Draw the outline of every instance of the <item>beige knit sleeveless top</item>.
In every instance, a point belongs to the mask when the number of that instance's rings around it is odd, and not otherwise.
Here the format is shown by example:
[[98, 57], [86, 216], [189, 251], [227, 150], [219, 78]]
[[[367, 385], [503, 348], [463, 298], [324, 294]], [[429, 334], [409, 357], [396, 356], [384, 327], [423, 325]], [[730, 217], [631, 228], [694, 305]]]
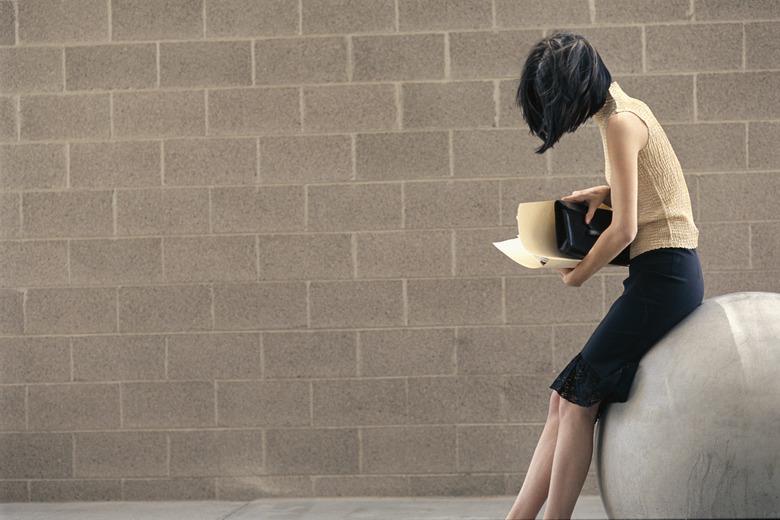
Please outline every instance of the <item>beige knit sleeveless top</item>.
[[618, 112], [628, 111], [637, 115], [648, 126], [649, 142], [638, 152], [638, 230], [635, 238], [629, 247], [629, 257], [633, 258], [642, 253], [656, 248], [673, 247], [697, 248], [699, 231], [694, 222], [690, 197], [679, 161], [663, 129], [646, 103], [626, 94], [614, 80], [610, 85], [606, 103], [593, 117], [600, 130], [605, 158], [605, 173], [607, 184], [611, 184], [611, 172], [606, 135], [606, 123], [609, 116]]

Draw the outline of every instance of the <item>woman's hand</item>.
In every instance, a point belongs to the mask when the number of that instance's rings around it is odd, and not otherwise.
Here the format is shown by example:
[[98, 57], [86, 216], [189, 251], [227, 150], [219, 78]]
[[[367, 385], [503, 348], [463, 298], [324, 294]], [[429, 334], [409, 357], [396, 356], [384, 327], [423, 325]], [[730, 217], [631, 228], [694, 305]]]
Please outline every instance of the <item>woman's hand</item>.
[[586, 224], [589, 224], [594, 215], [596, 210], [610, 195], [610, 186], [606, 185], [599, 186], [573, 191], [571, 195], [566, 195], [560, 198], [562, 200], [572, 202], [586, 202], [588, 205], [588, 210], [585, 217]]
[[558, 270], [565, 285], [575, 287], [579, 287], [582, 285], [582, 281], [578, 280], [575, 272], [575, 268], [559, 268]]

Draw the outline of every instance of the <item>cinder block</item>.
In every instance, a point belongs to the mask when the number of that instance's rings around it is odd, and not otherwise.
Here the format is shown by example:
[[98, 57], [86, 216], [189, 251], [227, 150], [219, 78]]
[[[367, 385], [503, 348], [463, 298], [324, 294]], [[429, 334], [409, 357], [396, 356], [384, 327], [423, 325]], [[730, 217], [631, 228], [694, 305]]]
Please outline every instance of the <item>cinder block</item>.
[[301, 429], [266, 429], [266, 474], [353, 474], [359, 472], [358, 459], [359, 447], [358, 432], [357, 428], [323, 428]]
[[[492, 246], [492, 242], [505, 240], [509, 237], [517, 235], [517, 225], [511, 226], [465, 229], [456, 229], [454, 235], [455, 275], [460, 276], [491, 276], [502, 275], [513, 276], [518, 274], [518, 265]], [[495, 250], [487, 249], [488, 245]]]
[[40, 285], [62, 285], [68, 283], [68, 265], [67, 240], [26, 240], [24, 241], [0, 241], [0, 265], [4, 266], [0, 274], [0, 285], [11, 287], [24, 287]]
[[171, 474], [178, 476], [242, 475], [255, 474], [263, 470], [263, 447], [262, 430], [227, 430], [215, 431], [171, 432]]
[[22, 196], [23, 226], [23, 234], [28, 237], [64, 237], [111, 236], [113, 231], [112, 192], [107, 190], [72, 190], [68, 191], [42, 191], [24, 192]]
[[264, 371], [264, 378], [310, 378], [333, 377], [348, 377], [357, 375], [357, 335], [355, 331], [326, 331], [298, 331], [264, 332], [262, 336]]
[[[777, 269], [780, 265], [778, 265], [777, 256], [780, 251], [780, 223], [776, 222], [758, 222], [750, 224], [751, 250], [751, 263], [753, 268], [766, 269]], [[744, 255], [740, 260], [744, 265]]]
[[[661, 3], [647, 2], [643, 0], [627, 0], [611, 1], [607, 0], [596, 3], [595, 18], [598, 23], [634, 23], [683, 22], [692, 20], [692, 5], [685, 0], [667, 0]], [[550, 10], [558, 9], [560, 5], [550, 5]], [[696, 19], [699, 15], [699, 5], [696, 5]]]
[[[98, 478], [161, 476], [167, 475], [167, 446], [166, 433], [161, 431], [119, 431], [115, 432], [75, 432], [74, 460], [76, 477], [100, 477]], [[65, 434], [69, 440], [72, 434]]]
[[311, 318], [311, 327], [384, 327], [404, 325], [403, 296], [402, 280], [364, 280], [362, 281], [311, 281], [309, 287], [309, 311]]
[[160, 42], [160, 86], [165, 87], [226, 86], [252, 85], [251, 41], [205, 41], [203, 42]]
[[37, 95], [22, 95], [20, 99], [20, 124], [21, 138], [25, 140], [105, 139], [109, 139], [110, 129], [109, 94], [41, 94]]
[[399, 31], [441, 30], [464, 29], [484, 29], [493, 27], [492, 0], [430, 0], [423, 2], [416, 0], [398, 0], [399, 26]]
[[307, 496], [312, 493], [312, 479], [307, 475], [281, 476], [261, 476], [216, 478], [217, 494], [220, 500], [247, 501], [267, 497], [296, 497]]
[[119, 384], [80, 384], [29, 385], [29, 429], [34, 430], [55, 430], [59, 431], [76, 430], [115, 429], [120, 427]]
[[402, 83], [401, 88], [402, 112], [402, 128], [409, 129], [476, 127], [495, 127], [495, 108], [492, 81], [471, 81]]
[[544, 423], [548, 415], [551, 389], [547, 388], [554, 378], [546, 374], [526, 375], [516, 375], [512, 374], [500, 378], [502, 396], [502, 405], [499, 416], [500, 420], [512, 423]]
[[502, 283], [500, 277], [492, 278], [452, 278], [410, 279], [407, 283], [406, 297], [408, 301], [408, 323], [415, 325], [438, 325], [495, 324], [504, 323], [502, 300]]
[[0, 237], [7, 238], [12, 238], [21, 237], [21, 192], [17, 193], [0, 193]]
[[[539, 139], [531, 136], [525, 131], [506, 128], [508, 129], [472, 130], [455, 130], [452, 137], [453, 163], [453, 176], [463, 178], [509, 176], [546, 176], [548, 171], [546, 157], [534, 153], [534, 149], [542, 143]], [[567, 164], [566, 174], [570, 175], [580, 167], [577, 163]], [[572, 138], [565, 143], [560, 144], [569, 150]], [[587, 139], [592, 152], [594, 139]], [[598, 164], [603, 170], [603, 153]], [[556, 158], [561, 154], [556, 154]]]
[[299, 12], [297, 5], [285, 0], [205, 0], [206, 18], [206, 37], [215, 37], [269, 36], [291, 34], [298, 34]]
[[207, 330], [212, 328], [211, 305], [211, 289], [206, 285], [196, 285], [173, 285], [126, 287], [119, 287], [118, 302], [119, 307], [118, 311], [119, 331], [124, 332], [181, 332], [193, 330]]
[[452, 232], [448, 230], [402, 230], [404, 231], [368, 232], [356, 233], [357, 245], [357, 278], [413, 277], [424, 276], [451, 276], [453, 263], [452, 252]]
[[127, 428], [187, 428], [215, 426], [215, 398], [214, 383], [210, 381], [185, 381], [180, 382], [140, 382], [122, 383], [122, 425]]
[[347, 231], [393, 229], [402, 228], [403, 215], [402, 208], [401, 183], [392, 183], [348, 183], [317, 185], [308, 186], [307, 230], [316, 231]]
[[26, 418], [25, 389], [25, 385], [17, 385], [15, 386], [8, 385], [0, 387], [0, 431], [5, 430], [19, 431], [26, 429]]
[[214, 284], [214, 314], [216, 330], [237, 330], [275, 328], [287, 329], [307, 326], [306, 284], [302, 281], [295, 282], [231, 283]]
[[645, 27], [646, 49], [646, 64], [648, 71], [696, 71], [742, 69], [742, 23], [697, 23], [695, 24], [649, 25]]
[[225, 379], [250, 379], [262, 377], [262, 360], [259, 333], [234, 333], [181, 334], [167, 336], [168, 353], [167, 366], [169, 379], [193, 379], [202, 380]]
[[195, 91], [175, 90], [177, 91], [121, 92], [113, 94], [113, 116], [114, 134], [118, 137], [150, 137], [199, 136], [205, 135], [205, 104], [203, 91]]
[[697, 74], [696, 86], [697, 104], [697, 116], [700, 121], [719, 120], [746, 120], [751, 119], [766, 120], [780, 117], [780, 104], [778, 104], [778, 89], [780, 89], [780, 71], [740, 71], [736, 72], [703, 73]]
[[26, 313], [25, 332], [33, 334], [73, 334], [107, 332], [117, 331], [116, 298], [116, 289], [111, 287], [64, 287], [62, 288], [34, 288], [28, 289], [26, 304]]
[[354, 0], [346, 3], [340, 0], [303, 0], [302, 5], [302, 27], [303, 33], [351, 33], [374, 32], [389, 32], [395, 30], [395, 9], [393, 0]]
[[0, 333], [10, 335], [23, 333], [23, 302], [24, 294], [23, 289], [0, 289]]
[[759, 19], [776, 18], [780, 17], [780, 4], [770, 1], [762, 1], [746, 3], [736, 2], [724, 2], [721, 0], [699, 0], [696, 4], [696, 16], [697, 20], [723, 20], [746, 19]]
[[157, 52], [155, 43], [143, 43], [141, 44], [113, 44], [65, 47], [65, 81], [67, 90], [153, 88], [157, 85]]
[[506, 398], [506, 390], [503, 377], [494, 375], [457, 375], [459, 376], [409, 377], [409, 424], [431, 424], [494, 423], [506, 421], [506, 411], [504, 403]]
[[261, 88], [236, 88], [209, 90], [208, 95], [208, 135], [295, 133], [301, 131], [301, 122], [299, 102], [299, 87], [263, 87]]
[[[757, 237], [751, 236], [751, 224], [744, 222], [731, 223], [727, 222], [702, 222], [697, 221], [696, 225], [699, 229], [699, 236], [697, 249], [704, 272], [713, 269], [750, 269], [752, 260], [753, 265], [761, 264], [756, 257], [756, 249], [751, 250], [751, 241], [756, 245], [757, 239], [763, 241], [770, 240], [769, 248], [771, 249], [771, 236]], [[752, 231], [755, 232], [755, 226]]]
[[[553, 327], [539, 324], [526, 326], [458, 327], [457, 332], [457, 373], [474, 375], [481, 374], [502, 374], [506, 373], [532, 375], [552, 373]], [[483, 346], [490, 344], [491, 348], [487, 351]]]
[[360, 352], [358, 373], [364, 377], [376, 377], [430, 375], [451, 375], [456, 372], [455, 357], [456, 341], [454, 328], [433, 328], [405, 329], [372, 330], [360, 330], [359, 335]]
[[213, 478], [171, 478], [169, 479], [123, 479], [124, 500], [133, 501], [192, 501], [215, 500], [215, 482]]
[[344, 476], [321, 476], [314, 479], [314, 496], [330, 497], [359, 496], [371, 496], [378, 497], [383, 496], [394, 497], [410, 495], [409, 484], [409, 476], [386, 476], [372, 475]]
[[311, 402], [309, 381], [283, 380], [284, 381], [255, 381], [217, 382], [218, 425], [230, 427], [265, 426], [305, 426], [311, 423], [310, 413]]
[[62, 48], [37, 46], [35, 47], [18, 47], [0, 48], [0, 92], [9, 93], [50, 92], [63, 90]]
[[539, 38], [539, 31], [535, 28], [523, 30], [502, 30], [455, 32], [450, 33], [449, 37], [451, 62], [450, 67], [450, 78], [475, 78], [514, 77], [519, 76], [520, 72], [519, 68], [518, 49], [529, 49]]
[[25, 0], [18, 3], [18, 43], [59, 43], [82, 42], [102, 42], [108, 40], [109, 30], [108, 1], [104, 0]]
[[191, 39], [202, 38], [204, 33], [203, 8], [203, 0], [111, 0], [112, 40], [154, 40], [177, 39]]
[[321, 181], [342, 181], [352, 179], [352, 160], [351, 139], [349, 135], [293, 135], [291, 136], [263, 136], [259, 138], [260, 164], [259, 181], [264, 184], [302, 184]]
[[772, 202], [774, 195], [780, 187], [780, 177], [774, 172], [758, 172], [735, 175], [724, 175], [718, 174], [704, 175], [699, 178], [699, 187], [701, 199], [699, 215], [699, 221], [722, 221], [771, 220], [775, 218], [772, 209]]
[[70, 350], [68, 338], [60, 336], [56, 337], [9, 337], [0, 337], [0, 383], [5, 384], [45, 382], [65, 382], [71, 380], [70, 357]]
[[[307, 132], [354, 132], [398, 129], [395, 85], [386, 82], [378, 84], [347, 84], [320, 86], [303, 86], [303, 129]], [[367, 111], [365, 107], [372, 107]]]
[[72, 434], [68, 433], [0, 433], [0, 460], [4, 461], [0, 466], [0, 478], [7, 479], [69, 478], [73, 477]]
[[30, 482], [31, 502], [60, 502], [83, 501], [118, 501], [122, 499], [121, 486], [121, 479], [112, 480], [97, 479], [93, 480], [34, 480]]
[[329, 233], [325, 234], [311, 233], [304, 234], [293, 233], [289, 234], [258, 234], [259, 270], [259, 280], [349, 279], [353, 278], [354, 268], [352, 253], [352, 239], [349, 233]]
[[775, 145], [780, 139], [780, 123], [772, 122], [749, 122], [747, 139], [748, 143], [748, 152], [747, 164], [749, 169], [773, 169], [778, 164], [780, 164], [780, 149]]
[[454, 425], [445, 426], [399, 427], [366, 428], [362, 432], [363, 471], [367, 473], [393, 473], [402, 474], [425, 473], [455, 473], [457, 469], [456, 429]]
[[345, 36], [296, 37], [263, 39], [255, 40], [255, 84], [261, 85], [342, 82], [347, 82], [347, 42]]
[[458, 471], [463, 472], [496, 472], [513, 471], [519, 467], [528, 467], [543, 425], [466, 425], [458, 427], [457, 431], [458, 459]]
[[251, 235], [221, 237], [217, 236], [197, 237], [164, 237], [163, 244], [165, 253], [165, 279], [172, 282], [213, 281], [217, 280], [226, 281], [257, 280], [257, 255], [255, 249], [255, 237]]
[[4, 189], [12, 190], [66, 188], [67, 164], [66, 144], [58, 144], [32, 143], [28, 144], [8, 145], [0, 146], [0, 181]]
[[124, 381], [165, 379], [165, 341], [163, 335], [133, 335], [98, 335], [78, 336], [72, 337], [73, 381]]
[[448, 133], [444, 131], [424, 132], [382, 132], [358, 134], [356, 138], [356, 179], [381, 181], [414, 179], [435, 177], [439, 178], [450, 176], [450, 158]]
[[153, 283], [162, 281], [162, 238], [150, 238], [70, 240], [70, 282], [78, 284], [105, 284], [112, 285], [122, 283]]
[[209, 190], [201, 188], [172, 188], [160, 189], [149, 189], [116, 190], [117, 232], [118, 236], [129, 235], [157, 235], [203, 233], [209, 232]]
[[403, 378], [377, 378], [375, 379], [342, 379], [334, 380], [320, 379], [312, 381], [313, 391], [313, 425], [320, 426], [396, 425], [408, 423], [406, 400], [406, 384]]
[[[581, 179], [571, 179], [570, 176], [589, 176], [602, 175], [599, 184], [606, 184], [604, 173], [605, 164], [607, 159], [603, 152], [603, 146], [598, 128], [594, 127], [583, 127], [556, 145], [556, 153], [550, 156], [550, 169], [553, 176], [569, 177], [564, 181], [570, 186], [574, 182], [579, 183]], [[534, 151], [543, 142], [538, 138], [532, 145]], [[534, 177], [546, 176], [542, 174]], [[569, 193], [573, 190], [569, 189]]]
[[3, 503], [12, 502], [28, 502], [30, 499], [28, 491], [28, 481], [24, 480], [4, 480], [0, 482], [0, 499]]
[[0, 45], [14, 45], [16, 40], [16, 16], [13, 2], [4, 0], [0, 2]]
[[499, 199], [499, 180], [443, 180], [441, 181], [424, 181], [405, 184], [404, 192], [405, 208], [405, 227], [416, 228], [494, 226], [500, 224]]
[[[545, 324], [596, 320], [600, 320], [605, 312], [604, 296], [598, 278], [591, 279], [575, 291], [561, 282], [560, 275], [512, 277], [505, 280], [506, 319], [508, 323], [523, 324]], [[533, 301], [534, 305], [527, 305], [528, 301]]]
[[16, 98], [11, 96], [0, 96], [0, 142], [10, 142], [17, 141], [17, 117]]
[[257, 176], [257, 144], [255, 138], [207, 138], [203, 139], [172, 139], [164, 141], [164, 162], [165, 166], [164, 183], [169, 186], [186, 185], [254, 184]]
[[352, 43], [352, 81], [366, 81], [444, 79], [444, 34], [405, 34], [403, 35], [375, 36], [352, 36]]
[[69, 143], [70, 165], [69, 178], [71, 187], [98, 188], [145, 187], [160, 186], [162, 182], [161, 165], [161, 144], [157, 141], [142, 141], [84, 142]]
[[[519, 487], [507, 487], [505, 476], [500, 474], [480, 474], [459, 473], [452, 475], [410, 475], [409, 480], [410, 492], [403, 495], [420, 496], [469, 496], [500, 495], [504, 494], [515, 495], [519, 492]], [[514, 480], [521, 482], [524, 475], [519, 475]]]
[[770, 271], [760, 270], [746, 270], [731, 270], [711, 271], [706, 278], [704, 299], [716, 296], [735, 292], [750, 291], [775, 292], [780, 291], [780, 278], [776, 275], [778, 271], [774, 270]]
[[296, 185], [288, 186], [240, 187], [216, 187], [210, 190], [214, 233], [276, 232], [291, 231], [303, 231], [305, 227], [304, 215], [305, 208], [304, 187]]

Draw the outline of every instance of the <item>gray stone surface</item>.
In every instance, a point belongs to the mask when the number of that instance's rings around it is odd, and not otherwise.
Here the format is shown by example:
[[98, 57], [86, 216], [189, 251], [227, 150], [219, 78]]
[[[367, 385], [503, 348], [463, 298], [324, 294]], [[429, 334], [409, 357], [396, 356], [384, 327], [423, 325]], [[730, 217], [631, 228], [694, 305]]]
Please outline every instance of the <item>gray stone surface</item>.
[[[448, 497], [426, 498], [393, 497], [389, 498], [320, 498], [264, 499], [247, 502], [191, 501], [187, 502], [119, 502], [21, 503], [0, 504], [0, 517], [4, 520], [246, 520], [336, 520], [344, 519], [361, 520], [504, 520], [514, 500], [512, 496], [453, 498]], [[606, 519], [599, 496], [581, 496], [571, 518], [578, 519]], [[544, 513], [543, 507], [537, 518], [542, 518]]]
[[780, 294], [765, 292], [739, 292], [709, 298], [656, 344], [642, 359], [627, 403], [611, 403], [596, 431], [595, 466], [606, 511], [610, 518], [764, 518], [780, 516], [780, 473], [776, 470], [780, 459], [780, 414], [777, 407], [780, 394]]

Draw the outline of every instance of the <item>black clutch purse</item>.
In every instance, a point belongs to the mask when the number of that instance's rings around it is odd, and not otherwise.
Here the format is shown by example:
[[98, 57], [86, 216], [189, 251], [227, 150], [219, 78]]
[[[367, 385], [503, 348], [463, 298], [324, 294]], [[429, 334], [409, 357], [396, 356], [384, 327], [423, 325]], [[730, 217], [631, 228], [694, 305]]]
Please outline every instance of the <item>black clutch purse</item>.
[[[558, 250], [563, 254], [573, 258], [582, 259], [588, 252], [601, 234], [611, 223], [612, 211], [602, 208], [597, 208], [589, 224], [585, 224], [585, 216], [588, 210], [588, 204], [584, 203], [555, 200], [554, 205], [556, 238]], [[629, 256], [630, 244], [613, 259], [608, 264], [628, 266], [630, 262]]]

